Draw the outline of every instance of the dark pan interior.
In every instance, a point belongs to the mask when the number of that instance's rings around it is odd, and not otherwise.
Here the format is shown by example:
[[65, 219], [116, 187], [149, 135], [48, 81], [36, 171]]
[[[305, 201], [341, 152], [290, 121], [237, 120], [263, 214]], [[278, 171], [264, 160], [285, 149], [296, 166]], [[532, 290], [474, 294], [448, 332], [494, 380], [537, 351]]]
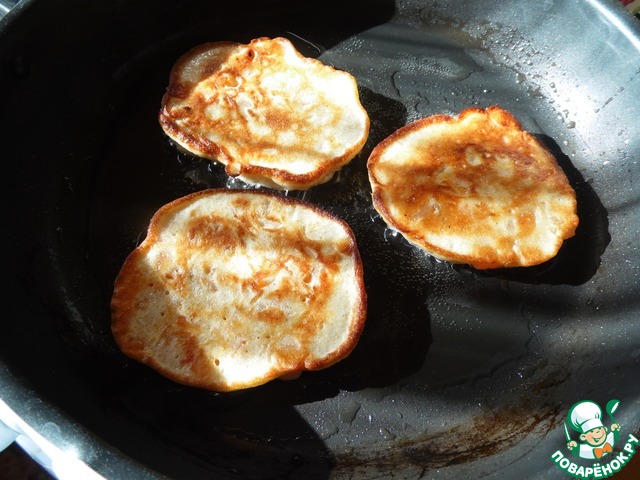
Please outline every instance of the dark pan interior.
[[[506, 478], [553, 478], [559, 472], [548, 457], [566, 443], [561, 425], [571, 404], [589, 397], [603, 404], [613, 397], [621, 399], [619, 421], [629, 433], [640, 431], [640, 384], [640, 265], [637, 247], [640, 215], [639, 30], [613, 2], [502, 2], [495, 8], [473, 2], [386, 1], [264, 2], [96, 2], [24, 0], [0, 28], [0, 126], [5, 138], [1, 152], [8, 170], [7, 222], [10, 289], [4, 291], [9, 310], [0, 323], [0, 398], [61, 449], [70, 448], [106, 478], [378, 478], [394, 474], [401, 478]], [[247, 41], [258, 36], [278, 36], [290, 38], [301, 52], [353, 73], [372, 121], [371, 135], [362, 153], [332, 181], [307, 192], [286, 192], [322, 206], [348, 221], [355, 231], [364, 264], [370, 314], [361, 340], [351, 357], [329, 369], [235, 393], [219, 394], [177, 385], [119, 354], [110, 333], [109, 304], [113, 281], [126, 255], [143, 239], [151, 215], [166, 202], [203, 188], [233, 186], [219, 166], [178, 152], [161, 131], [156, 116], [172, 63], [194, 44], [219, 40]], [[535, 268], [481, 272], [434, 261], [388, 230], [371, 206], [365, 160], [373, 147], [393, 131], [418, 117], [495, 104], [505, 107], [552, 150], [577, 192], [581, 225], [556, 258]]]

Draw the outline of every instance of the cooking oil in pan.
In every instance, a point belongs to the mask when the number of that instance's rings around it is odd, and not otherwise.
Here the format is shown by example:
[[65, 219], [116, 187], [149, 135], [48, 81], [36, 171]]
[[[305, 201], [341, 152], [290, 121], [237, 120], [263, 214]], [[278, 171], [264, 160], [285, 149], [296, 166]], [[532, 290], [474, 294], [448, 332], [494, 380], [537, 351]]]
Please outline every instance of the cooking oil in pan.
[[[437, 261], [410, 245], [394, 231], [387, 228], [372, 208], [365, 160], [376, 144], [417, 115], [414, 109], [417, 101], [433, 109], [443, 106], [454, 107], [444, 96], [442, 86], [460, 102], [467, 100], [477, 77], [486, 73], [463, 49], [442, 40], [436, 32], [421, 37], [429, 48], [410, 48], [409, 31], [398, 25], [386, 25], [363, 33], [328, 51], [316, 43], [306, 40], [302, 43], [325, 60], [353, 73], [359, 81], [361, 100], [371, 117], [371, 133], [363, 151], [328, 183], [304, 192], [282, 192], [319, 205], [344, 218], [354, 229], [365, 267], [365, 277], [370, 299], [368, 326], [357, 351], [342, 366], [332, 370], [339, 382], [351, 387], [388, 385], [422, 370], [425, 382], [435, 387], [488, 375], [499, 365], [522, 354], [529, 335], [525, 328], [516, 328], [513, 338], [501, 338], [499, 325], [506, 322], [522, 322], [519, 303], [501, 290], [499, 279], [537, 281], [542, 279], [529, 271], [519, 278], [511, 272], [479, 272], [457, 269]], [[102, 263], [105, 291], [109, 292], [116, 273], [124, 258], [143, 237], [152, 214], [162, 205], [183, 195], [205, 188], [254, 188], [225, 175], [222, 165], [181, 153], [164, 135], [156, 119], [171, 60], [167, 59], [160, 69], [150, 70], [130, 85], [124, 96], [96, 189], [93, 216], [93, 260]], [[390, 362], [377, 358], [375, 352], [381, 348], [390, 348], [398, 356]], [[374, 66], [363, 60], [374, 54], [384, 60]], [[383, 44], [377, 38], [395, 38], [397, 43]], [[475, 342], [469, 332], [485, 337], [484, 342]], [[397, 55], [398, 42], [402, 43], [404, 55]], [[348, 368], [358, 371], [355, 376]]]
[[[468, 52], [474, 45], [444, 41], [435, 30], [420, 36], [429, 48], [405, 49], [405, 56], [397, 55], [398, 43], [381, 44], [379, 38], [406, 38], [404, 27], [396, 25], [363, 32], [326, 51], [320, 42], [298, 39], [297, 45], [307, 45], [308, 54], [351, 72], [358, 79], [361, 99], [371, 118], [371, 135], [362, 152], [329, 182], [304, 192], [280, 192], [317, 204], [346, 220], [354, 230], [363, 262], [369, 302], [367, 324], [357, 347], [348, 358], [324, 371], [306, 374], [292, 383], [274, 382], [255, 392], [212, 396], [158, 382], [153, 392], [166, 402], [178, 396], [193, 395], [194, 402], [205, 405], [198, 410], [216, 435], [223, 432], [242, 445], [249, 441], [276, 444], [279, 438], [301, 438], [300, 431], [309, 436], [309, 423], [324, 446], [357, 456], [359, 445], [400, 446], [400, 456], [389, 456], [389, 463], [411, 455], [435, 458], [434, 462], [465, 462], [463, 458], [436, 448], [439, 433], [453, 446], [472, 433], [460, 425], [488, 424], [501, 386], [521, 385], [518, 371], [530, 379], [547, 367], [532, 368], [527, 358], [535, 338], [529, 326], [537, 310], [525, 293], [511, 285], [574, 284], [585, 282], [593, 268], [573, 278], [566, 277], [578, 265], [598, 263], [599, 255], [579, 249], [594, 242], [574, 242], [549, 264], [531, 269], [480, 271], [439, 261], [407, 242], [401, 235], [386, 226], [372, 206], [366, 166], [367, 157], [376, 144], [414, 118], [433, 113], [455, 113], [470, 104], [493, 103], [501, 94], [491, 71]], [[155, 210], [173, 199], [204, 188], [254, 188], [225, 175], [223, 166], [179, 152], [162, 132], [156, 118], [172, 59], [167, 58], [160, 68], [150, 70], [127, 87], [97, 181], [92, 212], [91, 260], [102, 274], [105, 298], [109, 297], [115, 276], [126, 255], [139, 243]], [[581, 191], [586, 236], [601, 231], [601, 244], [606, 244], [606, 226], [586, 185]], [[256, 404], [276, 413], [283, 411], [290, 425], [277, 427], [256, 415]], [[526, 97], [527, 79], [509, 74], [515, 88]], [[510, 433], [508, 417], [500, 424]], [[382, 59], [373, 65], [367, 58]], [[583, 262], [592, 253], [594, 262]], [[511, 97], [509, 106], [520, 104]]]

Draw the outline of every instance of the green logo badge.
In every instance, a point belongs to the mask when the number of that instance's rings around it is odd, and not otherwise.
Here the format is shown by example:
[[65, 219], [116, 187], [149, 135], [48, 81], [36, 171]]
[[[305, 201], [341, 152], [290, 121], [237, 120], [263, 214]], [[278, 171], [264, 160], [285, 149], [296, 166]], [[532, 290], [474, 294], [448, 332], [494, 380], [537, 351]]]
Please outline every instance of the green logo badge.
[[[566, 448], [571, 456], [593, 461], [588, 465], [582, 465], [571, 460], [560, 450], [556, 451], [551, 458], [559, 468], [574, 477], [586, 480], [606, 478], [618, 472], [631, 458], [635, 453], [639, 440], [630, 433], [621, 448], [615, 448], [621, 437], [621, 425], [615, 421], [614, 415], [620, 404], [620, 400], [609, 400], [606, 406], [605, 411], [609, 421], [609, 427], [605, 425], [606, 419], [600, 406], [595, 402], [588, 400], [580, 401], [571, 407], [564, 423], [564, 431], [566, 442]], [[570, 429], [577, 432], [575, 440], [571, 435]]]

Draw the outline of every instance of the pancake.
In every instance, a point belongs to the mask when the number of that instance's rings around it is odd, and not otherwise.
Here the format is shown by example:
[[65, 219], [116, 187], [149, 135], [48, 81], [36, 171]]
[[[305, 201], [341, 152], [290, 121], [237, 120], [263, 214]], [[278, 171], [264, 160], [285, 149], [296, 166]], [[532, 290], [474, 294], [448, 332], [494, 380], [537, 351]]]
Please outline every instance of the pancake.
[[399, 232], [408, 240], [437, 258], [455, 263], [468, 264], [478, 269], [532, 266], [553, 258], [565, 240], [573, 236], [578, 224], [576, 195], [565, 174], [547, 148], [532, 135], [524, 130], [513, 115], [497, 106], [485, 109], [471, 108], [461, 112], [459, 116], [436, 115], [419, 120], [396, 131], [374, 148], [367, 163], [374, 206], [389, 226]]
[[249, 183], [277, 189], [304, 190], [330, 180], [335, 172], [351, 161], [364, 146], [369, 132], [369, 117], [360, 102], [356, 81], [349, 73], [335, 69], [315, 59], [303, 57], [288, 39], [282, 38], [258, 38], [247, 44], [218, 42], [201, 45], [184, 54], [175, 64], [170, 74], [169, 85], [162, 101], [159, 121], [166, 134], [185, 150], [195, 155], [224, 164], [227, 174]]
[[179, 383], [217, 391], [230, 391], [256, 386], [279, 377], [291, 379], [305, 370], [325, 369], [348, 356], [357, 343], [365, 322], [366, 302], [361, 261], [353, 233], [345, 222], [310, 204], [264, 191], [214, 189], [195, 193], [176, 200], [160, 208], [151, 220], [145, 240], [127, 257], [116, 279], [111, 303], [113, 336], [123, 353]]

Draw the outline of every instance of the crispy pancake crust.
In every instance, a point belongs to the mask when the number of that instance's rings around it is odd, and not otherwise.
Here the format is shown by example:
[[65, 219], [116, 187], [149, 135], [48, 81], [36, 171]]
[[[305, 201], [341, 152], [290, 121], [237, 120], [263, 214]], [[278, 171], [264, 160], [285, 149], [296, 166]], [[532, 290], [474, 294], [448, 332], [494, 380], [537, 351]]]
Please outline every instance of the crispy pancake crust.
[[374, 206], [389, 226], [398, 231], [407, 239], [438, 258], [455, 263], [464, 263], [480, 269], [537, 265], [556, 255], [564, 240], [573, 236], [578, 224], [576, 194], [552, 154], [531, 134], [522, 130], [520, 123], [509, 113], [496, 105], [485, 109], [473, 108], [465, 110], [457, 117], [437, 115], [419, 120], [400, 129], [384, 140], [372, 151], [368, 163]]
[[360, 102], [356, 81], [350, 74], [325, 65], [318, 60], [302, 56], [286, 38], [258, 38], [247, 44], [221, 42], [204, 44], [189, 51], [178, 60], [171, 71], [168, 89], [162, 100], [159, 121], [166, 134], [182, 147], [195, 155], [223, 163], [228, 174], [250, 183], [278, 189], [306, 189], [329, 180], [335, 172], [348, 163], [364, 147], [369, 131], [369, 117]]
[[366, 302], [361, 261], [353, 233], [345, 222], [310, 204], [260, 191], [215, 189], [194, 193], [161, 207], [152, 218], [146, 238], [126, 259], [117, 277], [111, 302], [113, 335], [123, 353], [151, 367], [176, 382], [217, 391], [228, 391], [257, 386], [278, 377], [289, 378], [305, 370], [323, 369], [348, 356], [357, 343], [365, 322]]

